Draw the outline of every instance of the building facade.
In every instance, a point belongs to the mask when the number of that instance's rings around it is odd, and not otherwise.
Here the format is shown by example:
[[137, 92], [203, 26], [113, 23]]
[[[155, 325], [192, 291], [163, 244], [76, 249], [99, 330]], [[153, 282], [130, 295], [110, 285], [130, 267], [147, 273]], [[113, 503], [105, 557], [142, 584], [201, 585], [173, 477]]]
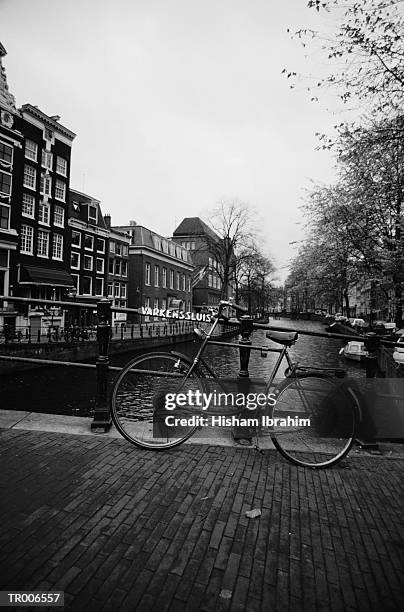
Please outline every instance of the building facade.
[[[11, 268], [18, 245], [18, 234], [19, 212], [21, 197], [21, 180], [23, 164], [23, 137], [21, 116], [16, 108], [14, 98], [10, 92], [8, 87], [5, 70], [2, 64], [6, 51], [0, 42], [0, 295], [10, 295], [12, 291]], [[5, 301], [0, 308], [0, 327], [7, 325], [15, 328], [18, 313], [12, 302]]]
[[[109, 232], [102, 214], [99, 200], [71, 188], [69, 196], [68, 225], [70, 234], [70, 259], [69, 264], [73, 281], [73, 290], [69, 292], [69, 297], [73, 297], [77, 302], [93, 304], [106, 295], [108, 274]], [[95, 321], [95, 314], [92, 308], [75, 308], [74, 323], [82, 327], [91, 326]]]
[[[138, 308], [142, 306], [153, 309], [165, 309], [169, 308], [192, 311], [192, 277], [194, 268], [189, 251], [172, 240], [161, 236], [149, 229], [131, 222], [129, 226], [118, 226], [111, 229], [128, 234], [130, 239], [129, 254], [129, 271], [128, 304], [129, 308]], [[137, 318], [130, 315], [129, 319], [133, 321]]]
[[[0, 85], [0, 286], [2, 294], [21, 297], [54, 300], [62, 299], [65, 290], [72, 286], [72, 279], [69, 273], [69, 243], [67, 225], [67, 206], [69, 187], [71, 149], [75, 134], [60, 123], [60, 117], [47, 115], [35, 106], [26, 104], [17, 110], [13, 96], [9, 91], [3, 66], [1, 66]], [[57, 307], [53, 308], [23, 305], [10, 301], [3, 304], [0, 323], [15, 327], [30, 326], [34, 331], [52, 326], [61, 326], [64, 311]], [[0, 44], [0, 60], [7, 54]]]
[[212, 246], [213, 244], [217, 245], [221, 239], [199, 217], [183, 218], [183, 220], [173, 233], [173, 240], [187, 250], [191, 255], [195, 268], [195, 273], [192, 281], [193, 297], [193, 302], [196, 309], [206, 306], [217, 306], [222, 296], [222, 284], [219, 264], [216, 260]]
[[[129, 247], [131, 240], [128, 234], [111, 228], [111, 215], [104, 215], [105, 224], [109, 232], [109, 245], [107, 291], [107, 295], [112, 301], [112, 306], [123, 308], [128, 308], [128, 285], [129, 263]], [[123, 312], [112, 312], [112, 323], [117, 324], [127, 321], [127, 313]]]

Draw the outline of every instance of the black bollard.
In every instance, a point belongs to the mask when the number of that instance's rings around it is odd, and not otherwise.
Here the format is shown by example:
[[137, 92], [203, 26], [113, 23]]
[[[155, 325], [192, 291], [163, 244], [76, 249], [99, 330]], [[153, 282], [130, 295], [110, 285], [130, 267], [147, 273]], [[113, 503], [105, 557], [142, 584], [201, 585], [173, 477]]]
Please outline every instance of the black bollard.
[[111, 331], [111, 302], [106, 298], [103, 299], [97, 303], [97, 315], [98, 319], [97, 328], [97, 338], [99, 354], [96, 363], [96, 401], [93, 421], [91, 424], [91, 429], [103, 429], [106, 433], [111, 426], [111, 421], [108, 392], [109, 358], [108, 354]]
[[[365, 359], [366, 375], [366, 379], [372, 379], [377, 377], [379, 372], [377, 354], [380, 347], [380, 339], [375, 332], [367, 332], [364, 342], [365, 348], [368, 354]], [[366, 439], [361, 439], [357, 438], [356, 440], [362, 449], [369, 450], [378, 450], [378, 445], [372, 436], [372, 433], [375, 429], [372, 416], [368, 410], [363, 414], [364, 426], [367, 431]], [[370, 387], [372, 394], [375, 387]], [[364, 406], [364, 407], [366, 411], [366, 406]]]
[[[245, 396], [248, 394], [250, 386], [249, 373], [248, 369], [251, 350], [250, 347], [252, 343], [250, 337], [253, 330], [253, 321], [251, 317], [247, 315], [245, 315], [240, 318], [241, 325], [240, 329], [241, 337], [239, 341], [239, 346], [240, 370], [238, 375], [237, 392], [241, 393]], [[238, 426], [233, 427], [233, 438], [236, 440], [248, 440], [250, 444], [255, 433], [255, 429], [250, 427]], [[240, 413], [239, 418], [250, 418], [255, 416], [252, 411], [245, 408]]]

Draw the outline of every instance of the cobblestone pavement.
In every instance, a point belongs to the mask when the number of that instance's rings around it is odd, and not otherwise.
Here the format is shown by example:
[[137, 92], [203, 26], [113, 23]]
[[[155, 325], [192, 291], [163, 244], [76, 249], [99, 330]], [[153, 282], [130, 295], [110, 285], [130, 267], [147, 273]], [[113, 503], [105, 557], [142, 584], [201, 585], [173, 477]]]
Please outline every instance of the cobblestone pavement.
[[[400, 497], [404, 460], [379, 457], [350, 457], [338, 467], [317, 472], [289, 465], [272, 450], [262, 455], [253, 449], [189, 445], [163, 453], [141, 451], [121, 439], [11, 429], [1, 431], [1, 502], [0, 575], [1, 589], [26, 590], [65, 590], [66, 610], [189, 611], [238, 610], [242, 611], [325, 610], [402, 610], [403, 582], [403, 511]], [[256, 507], [262, 511], [261, 517], [247, 518], [245, 512]]]

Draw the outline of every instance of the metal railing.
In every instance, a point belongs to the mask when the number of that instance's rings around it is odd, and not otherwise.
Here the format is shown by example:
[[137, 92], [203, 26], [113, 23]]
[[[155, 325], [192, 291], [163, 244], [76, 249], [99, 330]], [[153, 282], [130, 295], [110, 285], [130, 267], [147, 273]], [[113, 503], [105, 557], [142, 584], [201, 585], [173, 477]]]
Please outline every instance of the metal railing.
[[[110, 300], [103, 298], [96, 304], [83, 304], [68, 302], [48, 300], [37, 300], [29, 298], [16, 298], [8, 296], [0, 296], [0, 300], [43, 304], [48, 303], [55, 305], [82, 306], [97, 310], [96, 340], [98, 345], [98, 355], [95, 365], [91, 364], [34, 358], [0, 355], [0, 360], [5, 360], [74, 367], [96, 368], [96, 399], [94, 417], [91, 426], [92, 430], [102, 430], [107, 431], [111, 425], [111, 419], [109, 407], [108, 380], [108, 373], [112, 370], [120, 370], [121, 368], [111, 367], [109, 361], [109, 348], [114, 326], [111, 326], [112, 312], [120, 312], [135, 313], [142, 317], [141, 309], [123, 308], [113, 307]], [[312, 331], [271, 325], [270, 329], [281, 331], [290, 331], [309, 336], [337, 339], [346, 341], [355, 340], [363, 340], [369, 353], [366, 365], [366, 377], [372, 377], [376, 375], [377, 354], [382, 342], [384, 346], [394, 347], [397, 342], [381, 339], [371, 332], [364, 337], [352, 335]], [[143, 334], [138, 337], [156, 337], [170, 333], [176, 330], [180, 333], [187, 333], [193, 327], [194, 322], [175, 320], [168, 321], [163, 320], [158, 325], [156, 321], [139, 325], [139, 329], [143, 329]], [[232, 333], [241, 329], [242, 338], [239, 342], [240, 359], [245, 361], [248, 350], [242, 348], [245, 343], [249, 344], [247, 332], [253, 322], [253, 317], [243, 316], [240, 321], [232, 319], [226, 322], [227, 332]], [[115, 331], [125, 339], [125, 333], [133, 334], [134, 327], [123, 326], [119, 324]], [[254, 323], [253, 327], [257, 329], [269, 329], [268, 324]]]
[[[182, 335], [187, 336], [192, 332], [195, 322], [182, 320], [167, 320], [147, 322], [140, 324], [111, 324], [112, 312], [123, 312], [135, 314], [142, 316], [141, 309], [113, 307], [110, 300], [103, 298], [96, 304], [37, 299], [31, 298], [22, 298], [11, 296], [0, 296], [0, 301], [4, 300], [29, 304], [36, 304], [40, 305], [47, 304], [74, 307], [83, 307], [97, 310], [97, 325], [90, 339], [98, 343], [98, 354], [95, 365], [86, 363], [27, 357], [18, 357], [14, 355], [0, 355], [0, 360], [36, 364], [87, 368], [96, 369], [96, 398], [94, 416], [91, 425], [92, 430], [102, 430], [107, 431], [111, 425], [111, 418], [109, 409], [108, 390], [108, 371], [118, 371], [122, 368], [109, 366], [109, 348], [111, 339], [130, 340], [176, 336]], [[230, 333], [238, 328], [235, 324], [227, 328]], [[83, 338], [82, 341], [91, 340], [88, 338]], [[22, 333], [20, 341], [22, 343]]]

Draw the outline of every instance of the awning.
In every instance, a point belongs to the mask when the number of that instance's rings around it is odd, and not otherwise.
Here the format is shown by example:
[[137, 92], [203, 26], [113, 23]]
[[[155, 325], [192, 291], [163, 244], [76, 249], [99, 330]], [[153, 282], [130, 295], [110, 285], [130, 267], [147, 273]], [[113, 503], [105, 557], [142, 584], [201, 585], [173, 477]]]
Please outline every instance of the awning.
[[21, 265], [20, 269], [19, 284], [34, 285], [61, 286], [59, 287], [72, 287], [76, 285], [68, 272], [64, 270], [47, 268], [38, 266]]

